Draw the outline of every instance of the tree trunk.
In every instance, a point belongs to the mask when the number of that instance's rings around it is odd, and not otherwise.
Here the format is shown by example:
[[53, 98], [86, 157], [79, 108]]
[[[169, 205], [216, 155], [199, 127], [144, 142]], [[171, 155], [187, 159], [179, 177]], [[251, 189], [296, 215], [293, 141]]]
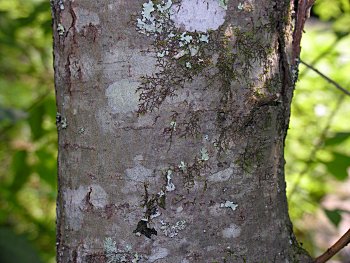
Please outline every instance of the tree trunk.
[[283, 147], [288, 125], [296, 67], [292, 45], [292, 5], [289, 1], [181, 0], [107, 0], [103, 1], [87, 0], [64, 1], [56, 0], [53, 5], [55, 87], [57, 98], [57, 121], [59, 136], [59, 191], [57, 205], [57, 262], [164, 262], [168, 263], [217, 262], [310, 262], [310, 258], [299, 246], [294, 236], [288, 214], [285, 190]]

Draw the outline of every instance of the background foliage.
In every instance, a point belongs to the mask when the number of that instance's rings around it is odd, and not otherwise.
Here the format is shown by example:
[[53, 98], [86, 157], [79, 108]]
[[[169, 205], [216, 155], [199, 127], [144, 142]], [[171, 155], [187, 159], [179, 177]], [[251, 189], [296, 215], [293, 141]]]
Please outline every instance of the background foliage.
[[[56, 114], [53, 83], [51, 21], [49, 1], [41, 0], [0, 0], [0, 238], [0, 261], [5, 263], [16, 262], [55, 262], [55, 215], [57, 138], [55, 124]], [[292, 110], [291, 122], [286, 149], [288, 192], [291, 216], [299, 238], [313, 255], [318, 254], [326, 248], [319, 248], [306, 223], [306, 215], [314, 216], [322, 210], [335, 227], [340, 225], [342, 218], [348, 211], [338, 207], [328, 208], [321, 202], [330, 194], [334, 193], [342, 182], [347, 180], [350, 155], [349, 98], [311, 71], [300, 65], [300, 80], [297, 85]], [[302, 59], [310, 63], [345, 87], [349, 84], [347, 78], [350, 67], [350, 5], [348, 0], [318, 0], [313, 10], [314, 20], [306, 30], [303, 40]]]

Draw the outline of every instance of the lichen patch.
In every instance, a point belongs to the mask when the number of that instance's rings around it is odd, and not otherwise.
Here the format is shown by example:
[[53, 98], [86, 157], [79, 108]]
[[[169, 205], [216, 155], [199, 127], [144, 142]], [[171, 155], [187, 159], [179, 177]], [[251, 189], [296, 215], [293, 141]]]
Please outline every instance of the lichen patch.
[[225, 19], [226, 11], [221, 2], [216, 0], [199, 0], [195, 1], [191, 0], [183, 0], [180, 6], [173, 5], [172, 9], [171, 20], [174, 21], [176, 27], [185, 29], [186, 30], [192, 32], [198, 31], [205, 32], [209, 30], [216, 30], [224, 23]]
[[105, 207], [108, 203], [108, 195], [103, 188], [99, 185], [93, 185], [89, 188], [91, 189], [90, 198], [90, 202], [93, 206], [97, 208], [101, 208]]
[[68, 226], [74, 230], [79, 230], [81, 227], [84, 217], [84, 213], [81, 211], [83, 211], [85, 206], [84, 202], [84, 198], [85, 198], [88, 191], [87, 187], [80, 186], [77, 190], [68, 189], [63, 193], [65, 203], [64, 207], [66, 211], [65, 212], [66, 215], [70, 215], [66, 217], [68, 225]]
[[232, 223], [229, 227], [223, 229], [222, 232], [222, 236], [227, 239], [236, 238], [240, 235], [241, 231], [240, 227]]
[[169, 250], [167, 248], [157, 247], [153, 249], [152, 248], [152, 253], [150, 257], [148, 258], [148, 262], [155, 262], [168, 256], [169, 252]]
[[152, 170], [148, 169], [143, 166], [139, 164], [138, 165], [132, 168], [128, 169], [126, 169], [126, 176], [127, 178], [132, 180], [133, 181], [143, 182], [143, 183], [148, 181], [148, 180], [152, 175]]
[[139, 85], [139, 83], [126, 80], [122, 80], [115, 82], [109, 86], [106, 90], [105, 94], [108, 100], [108, 104], [111, 109], [112, 113], [124, 113], [136, 111], [138, 108], [138, 102], [139, 96], [136, 92]]
[[89, 25], [95, 25], [95, 26], [100, 24], [100, 20], [98, 14], [96, 13], [83, 8], [76, 8], [75, 11], [77, 18], [77, 23], [76, 28], [79, 33], [85, 27]]
[[220, 171], [219, 171], [215, 173], [210, 176], [209, 175], [208, 181], [211, 182], [223, 182], [228, 181], [231, 177], [233, 173], [233, 169], [231, 167], [224, 170]]

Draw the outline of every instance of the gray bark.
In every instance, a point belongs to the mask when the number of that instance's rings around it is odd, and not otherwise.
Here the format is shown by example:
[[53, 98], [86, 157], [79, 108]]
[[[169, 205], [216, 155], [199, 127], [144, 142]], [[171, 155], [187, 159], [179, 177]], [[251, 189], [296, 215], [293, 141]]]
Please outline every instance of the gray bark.
[[295, 63], [291, 60], [292, 22], [290, 1], [238, 1], [202, 0], [155, 1], [127, 0], [77, 0], [53, 2], [54, 53], [55, 81], [57, 99], [59, 143], [59, 192], [57, 202], [57, 262], [212, 262], [310, 262], [310, 258], [299, 246], [294, 236], [288, 214], [285, 190], [283, 146], [288, 125]]

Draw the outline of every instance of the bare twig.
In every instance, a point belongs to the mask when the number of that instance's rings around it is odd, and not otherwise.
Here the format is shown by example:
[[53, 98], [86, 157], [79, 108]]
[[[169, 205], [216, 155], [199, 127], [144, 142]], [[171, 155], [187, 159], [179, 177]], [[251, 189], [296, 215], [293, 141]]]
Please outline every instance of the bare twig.
[[322, 263], [326, 262], [343, 248], [349, 244], [350, 242], [350, 227], [349, 230], [334, 244], [324, 253], [320, 256], [315, 259], [314, 263]]
[[350, 96], [350, 91], [349, 91], [330, 78], [325, 75], [321, 72], [312, 66], [302, 60], [300, 60], [300, 64], [301, 63], [315, 72], [325, 79], [330, 83], [336, 87], [338, 89], [347, 95]]
[[346, 96], [342, 95], [338, 98], [338, 100], [335, 107], [329, 115], [328, 119], [327, 119], [325, 127], [322, 130], [315, 144], [314, 144], [309, 156], [305, 163], [305, 165], [304, 169], [300, 171], [295, 180], [293, 185], [291, 186], [291, 190], [289, 191], [288, 198], [291, 199], [294, 194], [295, 193], [300, 182], [303, 177], [311, 168], [311, 164], [315, 161], [316, 155], [318, 152], [322, 147], [325, 139], [333, 121], [333, 120], [340, 108], [340, 106], [343, 102], [345, 97]]
[[[328, 48], [321, 53], [314, 59], [308, 64], [315, 66], [318, 61], [319, 61], [325, 57], [328, 54], [337, 46], [339, 42], [343, 37], [339, 36], [328, 46]], [[298, 78], [301, 79], [302, 79], [305, 74], [306, 74], [309, 69], [307, 66], [303, 71], [300, 71]]]

